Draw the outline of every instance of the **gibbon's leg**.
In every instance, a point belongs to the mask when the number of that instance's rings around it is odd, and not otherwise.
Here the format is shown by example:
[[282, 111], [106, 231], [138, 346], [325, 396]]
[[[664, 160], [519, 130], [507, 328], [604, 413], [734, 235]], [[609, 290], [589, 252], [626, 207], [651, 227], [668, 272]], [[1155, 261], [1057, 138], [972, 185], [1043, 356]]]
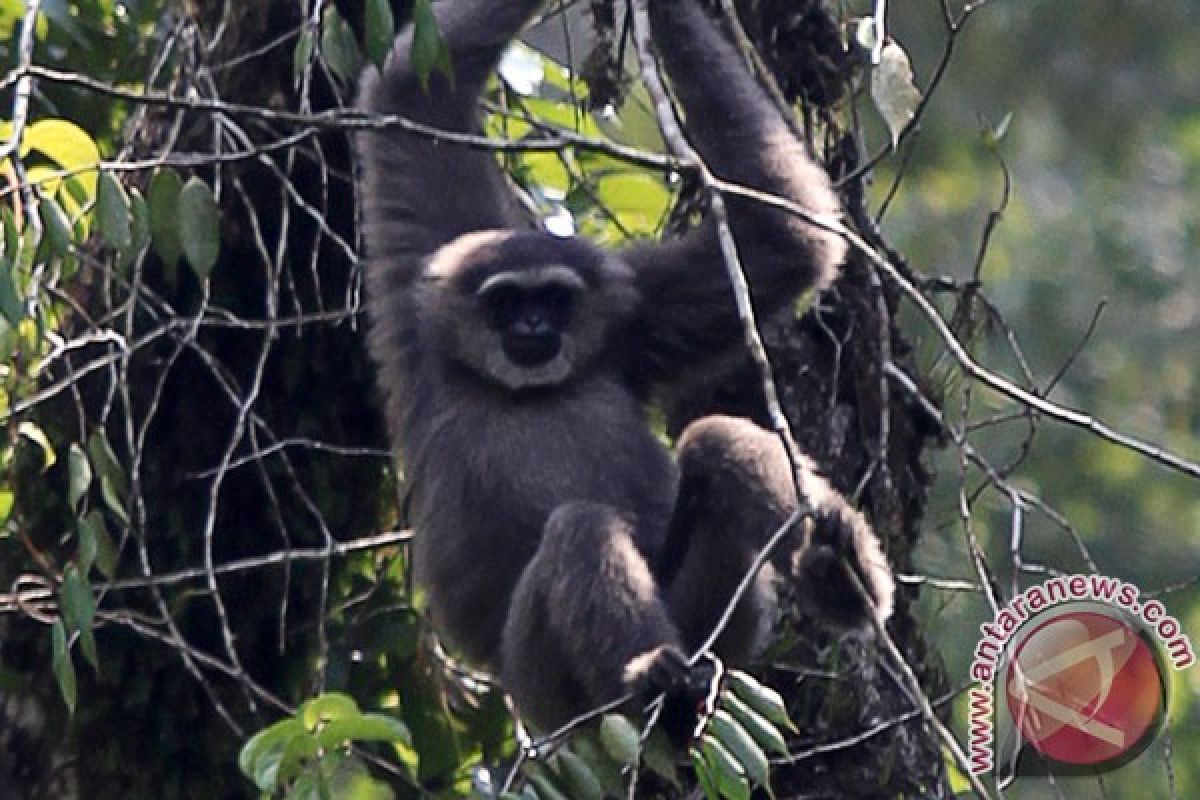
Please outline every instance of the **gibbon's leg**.
[[540, 730], [549, 730], [630, 690], [665, 689], [682, 678], [686, 668], [676, 628], [667, 613], [651, 570], [634, 542], [634, 518], [611, 507], [596, 503], [581, 502], [562, 505], [549, 516], [538, 551], [521, 575], [511, 603], [503, 637], [502, 679], [525, 720]]
[[[691, 422], [680, 436], [677, 447], [681, 481], [665, 545], [654, 563], [668, 606], [689, 654], [707, 639], [764, 543], [795, 509], [795, 495], [786, 457], [777, 439], [748, 420], [714, 415]], [[733, 665], [750, 661], [766, 642], [775, 620], [775, 566], [766, 563], [715, 646], [717, 654]]]
[[[680, 489], [664, 549], [656, 561], [656, 573], [665, 590], [668, 606], [687, 648], [695, 648], [707, 638], [760, 549], [797, 507], [791, 468], [778, 437], [745, 419], [711, 415], [690, 423], [679, 439]], [[872, 596], [880, 620], [891, 614], [894, 584], [878, 541], [862, 514], [850, 506], [806, 461], [801, 466], [801, 490], [814, 509], [814, 522], [794, 532], [792, 542], [766, 564], [716, 645], [717, 653], [733, 663], [750, 661], [767, 641], [775, 618], [774, 580], [780, 569], [797, 583], [797, 595], [818, 620], [833, 627], [860, 625], [866, 621], [866, 605], [841, 564], [847, 561]]]

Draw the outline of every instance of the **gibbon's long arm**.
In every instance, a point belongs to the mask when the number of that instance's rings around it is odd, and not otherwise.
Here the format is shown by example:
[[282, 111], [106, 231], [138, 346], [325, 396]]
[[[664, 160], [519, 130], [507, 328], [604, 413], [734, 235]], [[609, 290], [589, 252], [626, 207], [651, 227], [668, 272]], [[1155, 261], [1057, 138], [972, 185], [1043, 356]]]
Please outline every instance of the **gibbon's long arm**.
[[[649, 7], [654, 40], [684, 114], [688, 138], [717, 178], [788, 199], [818, 215], [837, 216], [840, 206], [824, 171], [813, 161], [749, 70], [741, 56], [696, 0], [681, 2], [651, 1]], [[633, 248], [624, 255], [633, 264], [644, 312], [635, 324], [630, 357], [644, 381], [657, 382], [674, 378], [679, 372], [724, 351], [741, 340], [742, 330], [711, 215], [680, 240]], [[779, 309], [809, 287], [823, 288], [831, 281], [846, 251], [839, 236], [808, 224], [796, 216], [741, 197], [726, 194], [726, 204], [741, 263], [746, 271], [756, 309], [764, 314]]]
[[[363, 206], [364, 240], [381, 284], [394, 288], [415, 278], [421, 258], [464, 233], [486, 229], [528, 227], [529, 219], [521, 212], [496, 163], [494, 153], [395, 129], [358, 136], [359, 175]], [[477, 104], [485, 83], [503, 53], [541, 5], [543, 0], [503, 0], [495, 2], [433, 3], [439, 29], [449, 49], [453, 68], [453, 81], [438, 71], [430, 75], [428, 89], [422, 86], [410, 63], [414, 28], [410, 25], [398, 37], [381, 73], [369, 68], [362, 78], [358, 107], [375, 114], [396, 114], [441, 130], [475, 133], [479, 131]]]
[[[411, 300], [408, 288], [421, 270], [421, 259], [464, 233], [486, 229], [527, 228], [530, 222], [506, 184], [493, 153], [394, 129], [358, 135], [360, 189], [372, 295], [395, 315], [408, 316]], [[684, 111], [688, 136], [718, 178], [788, 199], [818, 214], [835, 215], [840, 207], [823, 170], [815, 165], [735, 50], [697, 0], [649, 0], [655, 42]], [[620, 254], [633, 265], [641, 301], [625, 342], [627, 376], [633, 384], [647, 385], [674, 379], [679, 372], [723, 352], [740, 341], [741, 330], [712, 218], [681, 239], [632, 247]], [[454, 81], [435, 71], [426, 91], [411, 67], [412, 26], [398, 37], [381, 75], [372, 69], [364, 73], [358, 106], [371, 113], [396, 114], [445, 131], [478, 132], [478, 96], [504, 50], [542, 4], [542, 0], [504, 0], [500, 2], [434, 3], [438, 25], [451, 53]], [[770, 313], [807, 288], [827, 285], [846, 251], [841, 238], [764, 204], [730, 195], [726, 199], [733, 231], [758, 310]], [[380, 331], [376, 335], [405, 341], [406, 330]]]

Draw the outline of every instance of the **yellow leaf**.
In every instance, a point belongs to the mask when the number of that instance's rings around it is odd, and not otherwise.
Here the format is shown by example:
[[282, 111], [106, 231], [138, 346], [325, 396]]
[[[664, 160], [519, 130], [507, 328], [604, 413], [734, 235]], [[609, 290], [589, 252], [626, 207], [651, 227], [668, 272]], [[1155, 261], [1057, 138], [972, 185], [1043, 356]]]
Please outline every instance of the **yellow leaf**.
[[22, 140], [21, 155], [23, 159], [34, 151], [39, 152], [68, 172], [79, 173], [90, 197], [95, 194], [98, 175], [95, 169], [100, 161], [100, 153], [93, 139], [81, 128], [68, 120], [60, 119], [45, 119], [34, 123], [28, 127]]
[[57, 193], [63, 181], [61, 169], [43, 164], [37, 164], [26, 169], [25, 174], [28, 184], [38, 189], [43, 196], [52, 196]]

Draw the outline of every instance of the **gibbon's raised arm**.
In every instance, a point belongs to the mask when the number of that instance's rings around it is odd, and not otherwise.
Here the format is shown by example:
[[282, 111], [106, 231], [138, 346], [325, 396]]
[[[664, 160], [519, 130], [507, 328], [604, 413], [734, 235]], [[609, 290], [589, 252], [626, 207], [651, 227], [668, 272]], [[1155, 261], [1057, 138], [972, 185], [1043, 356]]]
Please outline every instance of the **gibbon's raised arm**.
[[[813, 161], [749, 70], [744, 59], [698, 2], [651, 1], [649, 7], [653, 36], [675, 94], [684, 109], [687, 136], [716, 178], [785, 198], [819, 215], [836, 216], [840, 207], [825, 172]], [[679, 240], [632, 248], [623, 255], [633, 264], [645, 314], [636, 322], [631, 356], [650, 382], [672, 379], [680, 370], [703, 362], [737, 344], [743, 334], [711, 215], [697, 228]], [[832, 279], [845, 254], [845, 244], [838, 236], [807, 223], [796, 216], [752, 200], [726, 194], [726, 205], [742, 265], [746, 271], [756, 309], [761, 313], [776, 311], [809, 287], [824, 288]]]
[[[492, 153], [395, 129], [360, 134], [357, 139], [365, 242], [382, 284], [406, 283], [416, 277], [420, 258], [462, 234], [478, 230], [528, 227], [529, 219], [518, 207]], [[490, 3], [433, 3], [438, 27], [450, 51], [454, 80], [434, 70], [425, 89], [411, 66], [413, 31], [411, 24], [398, 37], [381, 73], [369, 68], [362, 77], [358, 107], [373, 114], [394, 114], [443, 130], [474, 133], [479, 131], [477, 104], [484, 85], [506, 48], [542, 4], [541, 0], [506, 0]]]

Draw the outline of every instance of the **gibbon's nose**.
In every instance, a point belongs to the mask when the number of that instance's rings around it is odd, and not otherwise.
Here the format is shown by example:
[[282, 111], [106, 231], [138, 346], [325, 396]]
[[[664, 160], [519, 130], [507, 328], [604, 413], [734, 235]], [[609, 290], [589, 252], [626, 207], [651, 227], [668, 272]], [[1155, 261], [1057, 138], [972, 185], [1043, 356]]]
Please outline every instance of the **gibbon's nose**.
[[558, 334], [551, 326], [542, 326], [535, 332], [525, 332], [515, 329], [504, 337], [503, 345], [506, 354], [513, 363], [523, 367], [538, 367], [548, 362], [558, 355], [562, 343]]
[[557, 330], [551, 323], [548, 315], [540, 309], [528, 309], [523, 312], [513, 324], [512, 329], [515, 334], [524, 337], [532, 337], [552, 335], [556, 334]]

